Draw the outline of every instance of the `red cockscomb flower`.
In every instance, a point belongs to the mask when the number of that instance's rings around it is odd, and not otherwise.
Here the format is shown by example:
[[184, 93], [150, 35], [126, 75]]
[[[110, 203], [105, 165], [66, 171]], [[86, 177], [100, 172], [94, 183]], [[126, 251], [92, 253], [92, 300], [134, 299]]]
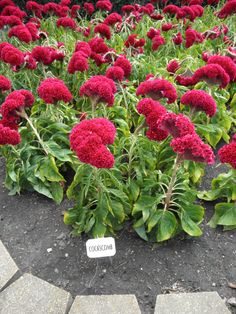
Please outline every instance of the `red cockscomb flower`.
[[20, 143], [21, 141], [20, 134], [15, 130], [11, 129], [8, 127], [3, 126], [0, 120], [0, 145], [16, 145]]
[[174, 73], [180, 68], [180, 65], [177, 60], [172, 60], [168, 63], [167, 68], [167, 70], [168, 72], [173, 74]]
[[22, 22], [19, 17], [13, 16], [0, 16], [0, 29], [1, 29], [6, 25], [14, 26], [17, 25], [21, 25], [22, 23]]
[[96, 7], [96, 8], [104, 11], [111, 11], [112, 9], [112, 3], [108, 0], [99, 0], [98, 2], [97, 0]]
[[185, 47], [187, 48], [191, 47], [194, 43], [202, 43], [204, 39], [201, 33], [198, 32], [190, 28], [188, 29], [187, 29], [185, 33], [186, 41]]
[[172, 29], [173, 28], [173, 24], [171, 23], [166, 23], [162, 25], [161, 30], [165, 32], [166, 32]]
[[44, 100], [46, 104], [54, 104], [59, 101], [62, 101], [66, 103], [71, 101], [73, 97], [69, 90], [62, 80], [54, 78], [50, 78], [43, 80], [40, 84], [37, 90], [40, 98]]
[[170, 5], [172, 4], [168, 5], [163, 9], [163, 13], [166, 14], [168, 14], [172, 16], [176, 15], [179, 11], [180, 8], [175, 5]]
[[104, 54], [109, 51], [109, 49], [102, 38], [96, 37], [94, 38], [92, 38], [88, 43], [92, 51], [99, 54], [101, 53]]
[[188, 160], [192, 160], [192, 161], [205, 163], [212, 164], [214, 163], [214, 154], [212, 150], [209, 145], [205, 144], [201, 139], [196, 133], [192, 134], [188, 134], [182, 137], [174, 138], [171, 142], [171, 146], [175, 152], [182, 156], [184, 159]]
[[103, 23], [96, 25], [94, 29], [94, 33], [98, 33], [103, 37], [109, 40], [111, 38], [111, 34], [110, 29], [108, 25], [104, 23]]
[[89, 56], [90, 58], [91, 53], [91, 49], [89, 44], [87, 42], [79, 41], [78, 43], [77, 41], [75, 48], [75, 52], [80, 52], [84, 54], [84, 56], [88, 58]]
[[156, 29], [155, 30], [152, 26], [147, 33], [147, 37], [150, 39], [153, 39], [155, 36], [160, 35], [160, 30]]
[[138, 47], [143, 47], [145, 44], [145, 40], [144, 38], [138, 39], [137, 36], [139, 35], [135, 34], [130, 34], [132, 35], [129, 35], [127, 40], [124, 42], [126, 43], [124, 43], [127, 48], [129, 47], [140, 48]]
[[222, 19], [225, 18], [230, 15], [236, 13], [236, 0], [232, 0], [227, 2], [226, 2], [224, 6], [221, 9], [218, 14], [218, 17]]
[[27, 1], [26, 5], [26, 9], [31, 12], [35, 14], [35, 16], [39, 17], [40, 19], [42, 16], [42, 12], [43, 8], [42, 5], [41, 5], [34, 1]]
[[76, 28], [76, 23], [72, 18], [68, 17], [62, 17], [58, 19], [56, 25], [57, 23], [57, 27], [60, 27], [61, 26], [65, 28], [69, 28], [73, 30], [74, 29]]
[[207, 61], [207, 64], [219, 64], [225, 71], [229, 76], [231, 81], [231, 82], [235, 82], [236, 78], [236, 65], [232, 60], [232, 59], [226, 56], [214, 55], [212, 56], [210, 56]]
[[117, 66], [113, 66], [109, 68], [108, 68], [106, 72], [106, 77], [107, 77], [115, 81], [122, 81], [124, 78], [124, 71], [121, 67]]
[[232, 142], [228, 144], [223, 146], [218, 152], [218, 153], [221, 163], [225, 163], [230, 164], [235, 170], [236, 168], [236, 141], [233, 140]]
[[11, 81], [9, 79], [2, 75], [0, 75], [0, 93], [11, 89]]
[[83, 7], [87, 14], [91, 16], [95, 10], [95, 9], [93, 4], [89, 2], [85, 2], [83, 6]]
[[211, 117], [215, 115], [216, 113], [217, 106], [215, 101], [212, 96], [211, 96], [204, 91], [202, 90], [190, 90], [185, 93], [181, 98], [181, 103], [185, 105], [188, 105], [198, 111], [204, 111], [207, 115]]
[[65, 55], [61, 52], [51, 47], [37, 46], [33, 48], [32, 52], [32, 56], [36, 61], [41, 62], [45, 65], [49, 65], [50, 64], [56, 60], [63, 60], [64, 56]]
[[11, 0], [0, 0], [0, 8], [2, 9], [6, 6], [16, 6], [14, 2]]
[[129, 15], [131, 12], [135, 11], [135, 9], [134, 5], [125, 5], [123, 6], [122, 6], [121, 10], [123, 14]]
[[78, 16], [78, 12], [81, 8], [81, 6], [79, 5], [73, 5], [71, 8], [71, 16], [72, 18], [76, 18]]
[[28, 28], [24, 25], [16, 25], [9, 30], [8, 35], [9, 38], [13, 37], [17, 37], [20, 41], [27, 43], [30, 43], [32, 41], [32, 37], [30, 32]]
[[161, 35], [157, 35], [153, 37], [152, 42], [152, 50], [154, 51], [158, 50], [159, 46], [164, 45], [166, 43], [164, 37], [161, 36]]
[[104, 23], [110, 26], [114, 26], [117, 23], [122, 23], [122, 18], [120, 14], [116, 13], [112, 13], [106, 17], [104, 21]]
[[136, 92], [136, 96], [143, 95], [147, 95], [153, 99], [158, 100], [162, 98], [167, 98], [168, 100], [167, 104], [170, 104], [176, 101], [177, 97], [177, 93], [175, 87], [168, 81], [164, 79], [155, 79], [153, 80], [148, 80], [141, 83], [138, 88]]
[[186, 115], [180, 114], [171, 113], [167, 113], [161, 117], [158, 122], [158, 126], [162, 129], [166, 131], [170, 134], [175, 138], [180, 137], [182, 137], [188, 134], [193, 134], [195, 133], [195, 129], [194, 125]]
[[22, 20], [24, 20], [22, 19], [28, 15], [23, 11], [19, 9], [21, 8], [15, 6], [9, 5], [10, 6], [5, 6], [1, 13], [2, 16], [16, 16], [18, 17]]
[[5, 127], [9, 127], [10, 129], [15, 130], [17, 131], [19, 127], [18, 124], [19, 120], [18, 117], [16, 117], [12, 116], [7, 118], [5, 117], [0, 120], [0, 124]]
[[82, 52], [78, 51], [79, 52], [74, 52], [69, 62], [68, 67], [68, 73], [73, 74], [78, 71], [81, 72], [87, 71], [89, 67], [87, 59]]
[[204, 66], [195, 71], [193, 78], [195, 82], [204, 81], [211, 85], [218, 85], [222, 88], [224, 88], [228, 85], [230, 81], [230, 77], [229, 76], [221, 66], [217, 64], [208, 64]]
[[125, 77], [128, 78], [130, 75], [132, 70], [132, 66], [129, 60], [124, 56], [119, 56], [116, 60], [114, 64], [114, 66], [118, 66], [122, 68], [124, 72]]
[[10, 64], [12, 66], [21, 66], [24, 62], [24, 54], [18, 49], [12, 45], [7, 43], [1, 43], [0, 46], [0, 59], [6, 63]]
[[114, 95], [116, 91], [116, 87], [114, 81], [102, 75], [98, 75], [92, 77], [83, 84], [80, 88], [80, 96], [84, 96], [84, 95], [88, 97], [93, 101], [91, 102], [95, 102], [95, 105], [99, 103], [100, 102], [106, 103], [108, 107], [109, 106], [112, 106], [114, 102]]

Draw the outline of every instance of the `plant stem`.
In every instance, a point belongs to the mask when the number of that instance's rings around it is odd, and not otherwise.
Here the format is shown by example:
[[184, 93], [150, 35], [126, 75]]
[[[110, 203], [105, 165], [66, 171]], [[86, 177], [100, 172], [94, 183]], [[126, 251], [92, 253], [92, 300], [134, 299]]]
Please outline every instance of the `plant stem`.
[[121, 83], [119, 85], [122, 92], [122, 93], [124, 100], [126, 109], [128, 112], [128, 104], [125, 92], [123, 87]]
[[26, 119], [34, 133], [38, 140], [38, 141], [42, 147], [46, 155], [49, 155], [49, 153], [47, 149], [36, 128], [35, 127], [27, 114], [23, 108], [20, 112], [18, 110], [17, 113], [18, 115], [23, 118]]
[[181, 156], [177, 154], [177, 157], [176, 157], [172, 172], [172, 176], [169, 184], [168, 189], [166, 193], [165, 200], [164, 211], [169, 209], [171, 199], [174, 185], [175, 184], [177, 172], [179, 167], [182, 162], [183, 161]]
[[95, 98], [90, 98], [91, 100], [92, 114], [92, 118], [96, 117], [95, 116], [96, 107], [98, 103], [99, 97], [93, 97]]

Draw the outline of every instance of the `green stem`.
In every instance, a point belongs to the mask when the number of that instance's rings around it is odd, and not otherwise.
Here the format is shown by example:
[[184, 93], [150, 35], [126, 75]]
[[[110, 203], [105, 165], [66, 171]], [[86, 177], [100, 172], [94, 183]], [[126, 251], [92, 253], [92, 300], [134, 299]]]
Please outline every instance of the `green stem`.
[[176, 155], [178, 156], [176, 157], [172, 172], [172, 176], [170, 182], [165, 196], [164, 211], [168, 210], [169, 208], [172, 195], [174, 185], [176, 181], [177, 172], [183, 160], [181, 156], [180, 155]]

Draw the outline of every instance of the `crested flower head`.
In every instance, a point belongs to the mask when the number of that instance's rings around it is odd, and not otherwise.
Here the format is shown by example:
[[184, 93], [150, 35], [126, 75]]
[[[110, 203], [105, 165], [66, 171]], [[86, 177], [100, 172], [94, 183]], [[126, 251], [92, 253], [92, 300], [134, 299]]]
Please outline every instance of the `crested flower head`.
[[110, 29], [108, 25], [104, 23], [99, 23], [101, 24], [96, 25], [94, 29], [94, 33], [99, 33], [101, 36], [102, 37], [107, 39], [108, 41], [111, 37], [111, 33]]
[[212, 55], [214, 56], [210, 56], [207, 61], [207, 64], [217, 64], [221, 66], [229, 76], [230, 77], [230, 81], [235, 82], [236, 80], [236, 65], [232, 60], [230, 57], [217, 55]]
[[124, 56], [119, 56], [116, 60], [114, 64], [114, 66], [118, 66], [122, 68], [124, 72], [125, 77], [128, 78], [130, 75], [132, 70], [132, 66], [129, 60]]
[[216, 113], [217, 106], [215, 101], [214, 98], [204, 91], [202, 90], [190, 90], [185, 93], [181, 98], [181, 103], [185, 105], [188, 105], [198, 111], [204, 111], [207, 115], [211, 117], [215, 115]]
[[89, 67], [87, 59], [84, 55], [84, 54], [79, 51], [78, 52], [74, 52], [69, 62], [68, 67], [68, 73], [73, 74], [78, 71], [80, 72], [84, 72], [88, 70]]
[[164, 79], [155, 79], [151, 80], [148, 80], [141, 83], [138, 88], [136, 92], [136, 96], [142, 95], [146, 95], [151, 98], [155, 100], [158, 100], [162, 98], [167, 98], [168, 100], [168, 104], [170, 104], [176, 101], [177, 97], [177, 93], [175, 87], [168, 81]]
[[66, 17], [62, 17], [58, 19], [56, 25], [57, 23], [57, 27], [60, 27], [61, 26], [65, 28], [75, 29], [76, 28], [76, 24], [74, 20], [72, 18]]
[[24, 62], [24, 54], [18, 49], [12, 45], [8, 43], [1, 43], [0, 46], [0, 60], [11, 65], [12, 66], [21, 66]]
[[182, 137], [178, 137], [173, 139], [170, 144], [174, 151], [175, 152], [182, 156], [183, 159], [190, 160], [197, 162], [212, 164], [214, 163], [214, 154], [212, 150], [209, 145], [205, 144], [201, 139], [196, 133], [192, 133], [194, 134], [188, 134]]
[[117, 66], [111, 66], [113, 67], [108, 68], [106, 72], [106, 77], [107, 77], [115, 81], [120, 81], [124, 80], [124, 71], [121, 67]]
[[20, 143], [21, 141], [20, 135], [17, 131], [5, 126], [2, 125], [0, 120], [0, 145], [16, 145]]
[[232, 142], [228, 144], [223, 146], [218, 152], [218, 153], [221, 163], [225, 163], [230, 164], [235, 170], [236, 168], [236, 139], [235, 141], [233, 137], [233, 141]]
[[218, 85], [222, 88], [224, 88], [228, 85], [230, 81], [230, 77], [229, 76], [221, 66], [217, 64], [208, 64], [204, 66], [195, 71], [193, 78], [195, 82], [204, 81], [208, 83], [210, 85]]
[[111, 4], [110, 0], [99, 0], [98, 2], [97, 0], [96, 7], [96, 8], [101, 10], [104, 11], [111, 11], [112, 9], [112, 2]]
[[91, 53], [91, 49], [89, 44], [87, 42], [79, 41], [78, 43], [77, 41], [75, 48], [75, 52], [79, 52], [78, 51], [84, 54], [84, 56], [88, 58], [89, 56], [90, 58]]
[[230, 0], [232, 1], [227, 1], [223, 7], [221, 9], [218, 14], [218, 17], [223, 19], [232, 14], [236, 13], [236, 0]]
[[177, 60], [172, 60], [168, 63], [167, 68], [167, 70], [168, 72], [173, 74], [174, 73], [180, 68], [180, 66]]
[[89, 2], [85, 2], [83, 6], [84, 9], [88, 15], [92, 15], [95, 10], [94, 5], [93, 4]]
[[104, 23], [110, 26], [114, 26], [116, 23], [120, 23], [122, 22], [122, 18], [120, 14], [116, 13], [112, 13], [106, 17], [104, 21]]
[[96, 53], [105, 53], [109, 51], [109, 49], [105, 43], [103, 39], [104, 38], [95, 37], [91, 39], [88, 43], [89, 44], [92, 51]]
[[9, 79], [2, 75], [0, 75], [0, 92], [3, 92], [11, 89], [11, 81]]
[[95, 101], [96, 99], [96, 104], [100, 102], [106, 103], [108, 106], [112, 106], [114, 102], [114, 95], [116, 91], [116, 87], [114, 81], [102, 75], [96, 75], [98, 76], [94, 76], [89, 79], [81, 86], [80, 91], [80, 96], [84, 96], [84, 95], [88, 97], [92, 100]]
[[49, 78], [44, 80], [40, 83], [40, 84], [37, 91], [38, 91], [39, 97], [45, 101], [45, 103], [50, 104], [54, 104], [58, 102], [58, 101], [62, 101], [66, 103], [71, 101], [72, 99], [72, 95], [67, 87], [63, 81], [59, 79], [53, 78]]

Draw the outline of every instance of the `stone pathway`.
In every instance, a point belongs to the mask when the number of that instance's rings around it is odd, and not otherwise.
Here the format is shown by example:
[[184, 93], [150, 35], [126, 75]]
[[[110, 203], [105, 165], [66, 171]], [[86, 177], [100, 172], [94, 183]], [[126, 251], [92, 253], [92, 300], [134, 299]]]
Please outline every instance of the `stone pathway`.
[[[78, 296], [73, 300], [70, 293], [34, 276], [30, 274], [24, 274], [15, 280], [17, 272], [20, 274], [17, 266], [0, 240], [0, 314], [141, 314], [137, 300], [134, 295], [105, 295], [83, 296]], [[231, 314], [224, 302], [216, 292], [203, 292], [201, 293], [189, 293], [158, 295], [156, 301], [156, 305], [154, 314]]]

